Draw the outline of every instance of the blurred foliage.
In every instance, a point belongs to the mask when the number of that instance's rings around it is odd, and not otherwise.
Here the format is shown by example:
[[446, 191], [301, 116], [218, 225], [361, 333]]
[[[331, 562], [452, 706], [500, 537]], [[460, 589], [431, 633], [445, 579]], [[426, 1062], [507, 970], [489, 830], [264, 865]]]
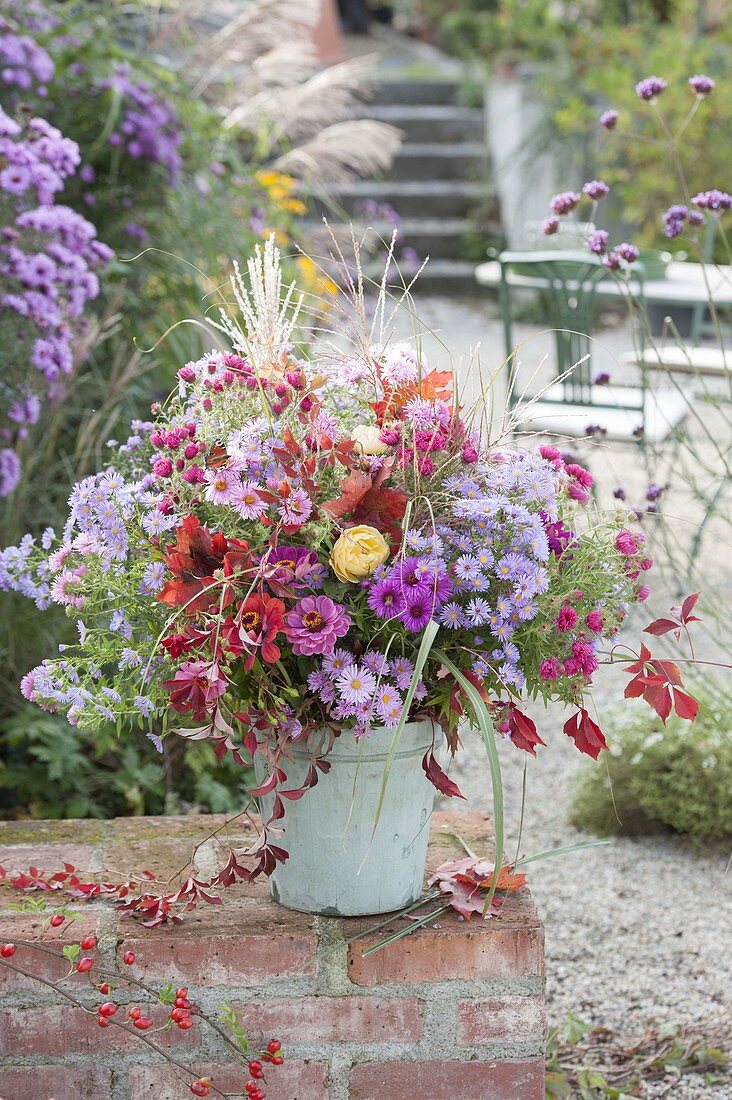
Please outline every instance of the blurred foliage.
[[[44, 95], [0, 84], [0, 103], [9, 114], [41, 115], [81, 146], [82, 170], [58, 198], [96, 224], [98, 238], [114, 248], [118, 258], [103, 280], [96, 321], [84, 339], [64, 397], [50, 407], [24, 442], [22, 485], [0, 506], [0, 545], [14, 545], [24, 532], [63, 526], [70, 488], [76, 480], [103, 466], [107, 440], [126, 437], [132, 418], [147, 419], [151, 401], [168, 395], [177, 368], [217, 343], [212, 332], [204, 330], [199, 321], [229, 275], [231, 258], [246, 257], [273, 228], [282, 246], [298, 238], [298, 223], [305, 210], [292, 178], [263, 170], [232, 133], [223, 129], [218, 111], [187, 87], [184, 68], [178, 74], [148, 43], [152, 17], [133, 4], [0, 0], [0, 14], [13, 33], [31, 35], [52, 56], [56, 72]], [[228, 765], [214, 767], [209, 747], [186, 744], [162, 759], [138, 731], [122, 742], [114, 731], [101, 730], [94, 739], [51, 717], [26, 708], [17, 688], [21, 675], [57, 646], [75, 638], [75, 627], [58, 606], [41, 613], [28, 602], [4, 595], [0, 631], [0, 754], [0, 814], [48, 817], [174, 812], [190, 806], [215, 812], [241, 807], [243, 769]], [[130, 153], [130, 112], [140, 112], [146, 126], [151, 116], [135, 97], [150, 95], [162, 122], [143, 149]]]
[[166, 737], [162, 757], [141, 732], [121, 738], [114, 726], [102, 725], [92, 734], [70, 725], [65, 718], [41, 712], [28, 704], [4, 722], [3, 743], [7, 751], [5, 760], [0, 760], [0, 818], [104, 818], [117, 816], [205, 811], [216, 813], [238, 812], [246, 802], [253, 773], [230, 760], [217, 761], [211, 745]]
[[[528, 72], [545, 107], [548, 124], [534, 140], [555, 148], [558, 162], [579, 160], [586, 179], [598, 174], [614, 187], [604, 213], [628, 225], [637, 244], [650, 247], [669, 246], [662, 234], [661, 214], [666, 207], [685, 200], [655, 107], [640, 103], [633, 88], [642, 77], [653, 74], [666, 78], [670, 86], [657, 103], [671, 135], [678, 133], [694, 101], [686, 80], [694, 73], [706, 73], [719, 83], [683, 135], [681, 144], [689, 194], [715, 187], [727, 189], [732, 171], [732, 148], [729, 142], [729, 83], [732, 78], [732, 19], [725, 15], [724, 5], [698, 0], [581, 0], [572, 4], [548, 4], [543, 0], [422, 0], [422, 12], [441, 45], [467, 60], [490, 65], [493, 80], [505, 79], [506, 65], [529, 63]], [[598, 127], [599, 114], [610, 106], [621, 111], [617, 130], [609, 134]], [[718, 259], [729, 263], [726, 247], [720, 241]]]
[[694, 724], [672, 717], [665, 726], [647, 712], [626, 715], [608, 737], [611, 751], [603, 757], [606, 766], [583, 770], [575, 791], [570, 813], [570, 821], [578, 827], [603, 835], [615, 834], [634, 835], [670, 830], [702, 842], [723, 842], [732, 839], [732, 742], [728, 732], [732, 727], [732, 697], [707, 684], [704, 694], [694, 693], [707, 703]]

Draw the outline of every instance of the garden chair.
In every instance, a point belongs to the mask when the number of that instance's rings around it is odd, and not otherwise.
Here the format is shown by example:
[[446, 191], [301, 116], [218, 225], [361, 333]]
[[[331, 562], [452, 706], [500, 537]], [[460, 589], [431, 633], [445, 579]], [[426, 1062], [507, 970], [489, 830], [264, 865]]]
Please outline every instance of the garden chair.
[[[623, 355], [623, 362], [640, 366], [648, 370], [728, 379], [732, 373], [732, 350], [720, 345], [715, 347], [699, 346], [699, 340], [709, 335], [718, 343], [720, 334], [710, 319], [708, 304], [695, 304], [691, 315], [688, 344], [678, 343], [674, 335], [670, 333], [668, 341], [661, 346], [636, 350]], [[706, 265], [712, 264], [717, 227], [717, 219], [710, 216], [705, 233], [700, 260]], [[719, 320], [722, 341], [732, 334], [730, 325]]]
[[[508, 365], [509, 406], [517, 423], [523, 429], [548, 431], [558, 435], [585, 436], [589, 426], [598, 425], [608, 439], [627, 440], [640, 437], [651, 443], [659, 443], [674, 431], [688, 410], [688, 397], [678, 388], [648, 388], [645, 371], [641, 365], [639, 386], [597, 385], [593, 382], [592, 339], [599, 283], [614, 276], [596, 256], [580, 251], [547, 250], [531, 252], [504, 252], [499, 256], [500, 272], [499, 296]], [[513, 333], [515, 292], [523, 288], [541, 290], [548, 304], [548, 322], [555, 331], [556, 355], [555, 383], [536, 394], [523, 394], [517, 384], [517, 358]], [[633, 276], [633, 296], [629, 299], [631, 324], [637, 349], [643, 346], [641, 321], [644, 315], [642, 266], [636, 265]]]

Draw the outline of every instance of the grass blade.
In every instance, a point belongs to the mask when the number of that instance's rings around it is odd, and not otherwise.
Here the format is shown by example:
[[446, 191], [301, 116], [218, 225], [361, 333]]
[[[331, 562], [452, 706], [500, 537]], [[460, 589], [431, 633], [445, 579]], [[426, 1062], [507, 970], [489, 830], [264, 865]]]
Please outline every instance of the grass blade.
[[452, 661], [440, 650], [436, 650], [435, 654], [463, 688], [481, 732], [486, 749], [491, 773], [496, 854], [493, 876], [483, 910], [483, 917], [487, 914], [494, 896], [503, 861], [504, 835], [504, 809], [503, 788], [500, 763], [491, 716], [479, 692]]

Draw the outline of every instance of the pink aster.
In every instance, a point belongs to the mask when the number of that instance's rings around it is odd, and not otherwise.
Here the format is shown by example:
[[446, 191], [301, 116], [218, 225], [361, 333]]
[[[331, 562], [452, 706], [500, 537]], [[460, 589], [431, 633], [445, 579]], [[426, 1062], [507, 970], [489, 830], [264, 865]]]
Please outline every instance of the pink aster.
[[588, 629], [595, 633], [600, 633], [603, 628], [603, 619], [601, 614], [598, 610], [594, 610], [588, 614], [585, 621]]
[[575, 463], [571, 463], [565, 466], [565, 471], [569, 476], [568, 491], [570, 496], [575, 500], [581, 503], [587, 502], [590, 496], [589, 490], [591, 489], [594, 480], [591, 474], [582, 467]]
[[577, 613], [571, 606], [565, 606], [561, 608], [556, 620], [556, 627], [558, 632], [563, 633], [567, 632], [573, 628], [577, 622]]
[[308, 494], [303, 489], [296, 489], [281, 504], [279, 511], [284, 523], [288, 526], [295, 527], [303, 525], [311, 515], [313, 506]]
[[216, 470], [206, 470], [204, 477], [205, 488], [204, 493], [205, 499], [214, 504], [233, 504], [237, 502], [240, 479], [239, 472], [230, 467], [223, 466]]
[[625, 556], [629, 557], [638, 552], [638, 543], [632, 532], [626, 529], [621, 529], [618, 533], [615, 540], [615, 546], [618, 551]]
[[295, 607], [285, 616], [286, 628], [285, 632], [295, 654], [309, 656], [317, 654], [324, 655], [332, 654], [337, 640], [346, 634], [351, 624], [350, 618], [342, 606], [336, 604], [327, 596], [308, 597], [298, 601]]
[[539, 669], [539, 674], [542, 679], [549, 680], [555, 680], [559, 675], [561, 670], [558, 661], [554, 658], [550, 658], [541, 662]]
[[267, 504], [259, 494], [258, 485], [252, 481], [245, 481], [235, 495], [235, 506], [240, 515], [247, 520], [257, 519], [267, 510]]

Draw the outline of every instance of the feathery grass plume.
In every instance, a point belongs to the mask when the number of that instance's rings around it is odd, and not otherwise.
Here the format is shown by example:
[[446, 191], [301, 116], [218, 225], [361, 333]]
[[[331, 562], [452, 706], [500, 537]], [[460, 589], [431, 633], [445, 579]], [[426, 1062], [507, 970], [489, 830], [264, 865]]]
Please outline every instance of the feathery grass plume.
[[301, 295], [295, 298], [295, 282], [291, 284], [284, 293], [279, 251], [271, 234], [263, 249], [257, 244], [254, 255], [248, 261], [249, 288], [245, 282], [238, 264], [234, 261], [234, 273], [231, 278], [231, 286], [243, 321], [243, 329], [224, 310], [220, 310], [220, 323], [212, 321], [215, 327], [228, 335], [234, 348], [248, 356], [259, 371], [279, 362], [291, 344], [303, 300]]
[[314, 27], [319, 18], [321, 7], [320, 0], [253, 0], [240, 15], [231, 20], [205, 42], [205, 55], [210, 58], [210, 47], [220, 51], [226, 48], [232, 51], [231, 58], [241, 61], [251, 60], [281, 45], [283, 41], [293, 38], [293, 30]]
[[355, 178], [375, 175], [388, 169], [401, 142], [400, 132], [390, 125], [373, 120], [351, 120], [329, 126], [303, 145], [297, 146], [276, 159], [273, 165], [275, 169], [294, 175], [312, 184], [337, 184], [346, 183]]
[[251, 99], [241, 103], [225, 117], [224, 126], [257, 130], [270, 125], [268, 136], [270, 149], [274, 150], [280, 142], [303, 140], [310, 138], [323, 128], [353, 115], [368, 87], [372, 63], [369, 58], [359, 58], [334, 65], [312, 75], [304, 83], [275, 89], [263, 89]]

